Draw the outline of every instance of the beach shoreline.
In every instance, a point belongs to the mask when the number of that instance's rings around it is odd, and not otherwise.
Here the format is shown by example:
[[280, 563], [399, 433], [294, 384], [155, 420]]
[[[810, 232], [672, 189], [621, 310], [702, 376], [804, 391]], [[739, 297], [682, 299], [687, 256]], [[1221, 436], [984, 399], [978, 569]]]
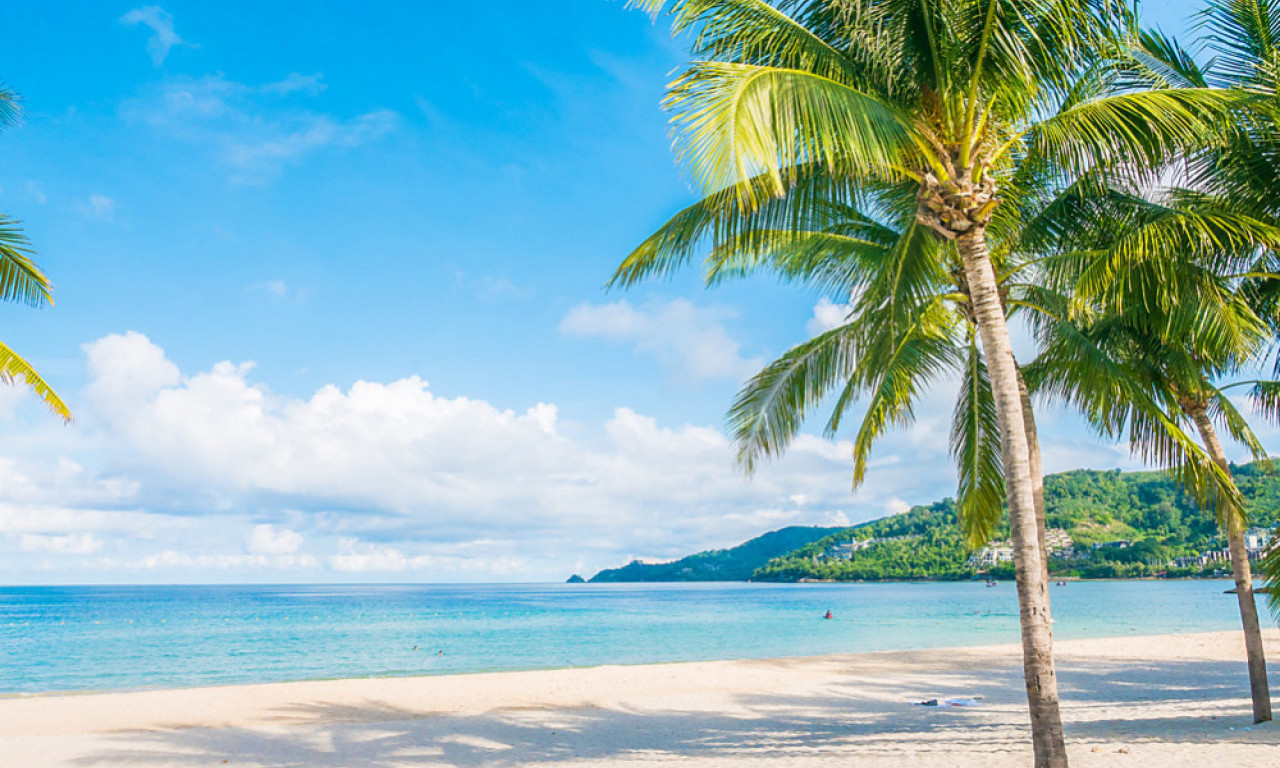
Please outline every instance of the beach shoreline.
[[[736, 661], [685, 662], [527, 671], [252, 684], [118, 693], [49, 694], [0, 700], [0, 752], [14, 765], [37, 767], [103, 764], [115, 766], [220, 765], [278, 766], [519, 765], [552, 762], [564, 765], [824, 765], [856, 758], [857, 765], [897, 765], [1016, 766], [1029, 764], [1029, 743], [1018, 646], [1002, 645]], [[1274, 765], [1280, 750], [1280, 728], [1251, 725], [1242, 640], [1238, 631], [1068, 640], [1057, 644], [1064, 713], [1074, 765], [1113, 765], [1146, 762], [1159, 765]], [[973, 707], [921, 707], [918, 702], [971, 697], [980, 703]], [[1265, 640], [1274, 671], [1280, 658], [1280, 631], [1268, 630]]]

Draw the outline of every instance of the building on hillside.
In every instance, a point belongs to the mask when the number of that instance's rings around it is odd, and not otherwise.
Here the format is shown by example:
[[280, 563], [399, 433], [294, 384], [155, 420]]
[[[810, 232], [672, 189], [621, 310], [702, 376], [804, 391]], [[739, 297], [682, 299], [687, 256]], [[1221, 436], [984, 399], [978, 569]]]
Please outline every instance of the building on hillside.
[[863, 540], [854, 539], [846, 543], [838, 543], [830, 546], [824, 551], [822, 558], [829, 559], [851, 560], [855, 553], [876, 544], [917, 539], [919, 535], [903, 535], [899, 536], [872, 538]]
[[1230, 561], [1230, 553], [1228, 549], [1217, 549], [1203, 552], [1197, 555], [1176, 558], [1170, 563], [1176, 568], [1199, 567], [1203, 567], [1213, 563]]
[[1274, 533], [1269, 529], [1258, 527], [1253, 527], [1245, 530], [1245, 537], [1246, 549], [1249, 551], [1250, 559], [1258, 559], [1269, 550], [1274, 542]]
[[855, 552], [865, 549], [871, 545], [875, 540], [873, 539], [863, 540], [853, 539], [846, 543], [837, 543], [830, 546], [824, 553], [824, 558], [833, 559], [850, 560]]
[[[1254, 527], [1245, 531], [1245, 543], [1249, 561], [1256, 561], [1262, 559], [1277, 542], [1274, 532], [1264, 528]], [[1213, 563], [1229, 563], [1231, 559], [1230, 551], [1228, 547], [1223, 546], [1216, 549], [1205, 551], [1193, 556], [1175, 558], [1171, 564], [1175, 567], [1181, 568], [1192, 567], [1203, 567]]]
[[1014, 550], [1010, 540], [990, 542], [972, 555], [967, 562], [968, 567], [978, 569], [991, 568], [1001, 563], [1014, 561]]
[[1051, 556], [1068, 558], [1072, 556], [1074, 552], [1074, 542], [1066, 530], [1059, 528], [1050, 528], [1046, 530], [1045, 544]]

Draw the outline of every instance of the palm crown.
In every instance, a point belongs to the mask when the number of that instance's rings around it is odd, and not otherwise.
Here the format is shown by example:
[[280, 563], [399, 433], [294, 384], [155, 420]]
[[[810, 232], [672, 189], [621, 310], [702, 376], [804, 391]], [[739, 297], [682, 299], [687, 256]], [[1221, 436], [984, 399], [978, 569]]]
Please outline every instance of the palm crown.
[[893, 182], [912, 181], [919, 189], [922, 221], [948, 239], [990, 219], [1004, 180], [1029, 156], [1073, 169], [1114, 161], [1159, 163], [1175, 149], [1201, 141], [1229, 105], [1245, 103], [1244, 95], [1226, 90], [1165, 88], [1099, 95], [1106, 74], [1095, 68], [1088, 77], [1082, 62], [1116, 55], [1132, 22], [1123, 4], [1033, 0], [849, 0], [845, 2], [782, 2], [776, 8], [758, 0], [650, 0], [635, 3], [654, 13], [668, 12], [677, 31], [694, 30], [694, 61], [673, 83], [665, 104], [673, 112], [677, 153], [705, 190], [734, 187], [737, 203], [753, 208], [766, 197], [786, 195], [810, 163], [820, 163], [829, 175]]

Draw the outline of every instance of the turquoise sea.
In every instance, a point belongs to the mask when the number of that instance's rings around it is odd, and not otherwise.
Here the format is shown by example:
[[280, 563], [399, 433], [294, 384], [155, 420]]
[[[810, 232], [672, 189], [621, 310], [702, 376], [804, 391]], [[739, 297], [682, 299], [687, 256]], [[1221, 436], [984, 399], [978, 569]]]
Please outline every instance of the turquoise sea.
[[[346, 586], [125, 586], [0, 588], [0, 694], [85, 690], [137, 689], [332, 678], [417, 675], [673, 661], [770, 657], [1018, 642], [1017, 606], [1012, 582], [986, 589], [980, 581], [955, 583], [820, 584], [410, 585]], [[1237, 604], [1226, 580], [1074, 582], [1051, 589], [1056, 638], [1069, 638], [1232, 629], [1238, 626]]]

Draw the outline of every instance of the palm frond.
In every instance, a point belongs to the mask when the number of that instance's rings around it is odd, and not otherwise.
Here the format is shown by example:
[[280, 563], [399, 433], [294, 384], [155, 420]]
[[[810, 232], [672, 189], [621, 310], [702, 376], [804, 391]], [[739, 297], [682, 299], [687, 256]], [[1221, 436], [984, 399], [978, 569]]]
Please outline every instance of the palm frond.
[[21, 382], [29, 386], [54, 414], [69, 423], [73, 418], [69, 408], [66, 404], [28, 362], [6, 345], [0, 342], [0, 382], [11, 385], [17, 382]]
[[968, 545], [976, 548], [990, 540], [1000, 523], [1005, 495], [998, 417], [987, 369], [976, 339], [971, 337], [967, 352], [959, 397], [954, 408], [950, 448], [958, 467], [957, 514]]
[[1244, 416], [1226, 394], [1219, 389], [1214, 389], [1210, 395], [1209, 415], [1226, 428], [1226, 432], [1233, 440], [1249, 449], [1255, 461], [1260, 463], [1270, 470], [1270, 455], [1250, 426]]
[[12, 90], [0, 84], [0, 128], [15, 126], [21, 118], [22, 113], [20, 97]]
[[1118, 94], [1079, 104], [1037, 124], [1032, 135], [1033, 149], [1065, 166], [1082, 172], [1099, 165], [1110, 166], [1126, 164], [1142, 167], [1160, 167], [1176, 154], [1205, 148], [1217, 142], [1223, 129], [1236, 115], [1260, 108], [1260, 98], [1242, 91], [1225, 89], [1155, 89], [1139, 92]]
[[1128, 51], [1138, 71], [1132, 73], [1141, 85], [1159, 88], [1208, 88], [1209, 84], [1205, 71], [1190, 53], [1174, 39], [1157, 30], [1142, 30], [1134, 44]]
[[741, 277], [761, 269], [766, 269], [784, 279], [798, 281], [826, 291], [846, 296], [873, 279], [890, 250], [882, 243], [846, 235], [821, 232], [798, 232], [783, 230], [759, 230], [722, 244], [712, 251], [707, 260], [708, 282], [714, 284], [731, 278]]
[[1210, 48], [1215, 54], [1214, 69], [1219, 79], [1228, 85], [1242, 85], [1248, 88], [1275, 91], [1280, 62], [1280, 5], [1274, 0], [1208, 0], [1200, 18], [1200, 28]]
[[1273, 541], [1276, 542], [1258, 563], [1257, 568], [1266, 588], [1267, 602], [1274, 617], [1280, 621], [1280, 526], [1278, 526], [1274, 533]]
[[[946, 313], [938, 303], [923, 312], [901, 335], [889, 340], [893, 343], [886, 353], [861, 362], [869, 375], [874, 374], [875, 382], [867, 388], [868, 402], [853, 441], [853, 464], [852, 480], [855, 490], [864, 481], [872, 450], [877, 440], [891, 428], [909, 425], [914, 418], [914, 406], [921, 393], [936, 381], [943, 372], [955, 365], [955, 349], [946, 327]], [[839, 427], [841, 408], [837, 408], [828, 424], [827, 434], [833, 436]]]
[[856, 328], [846, 325], [825, 332], [789, 350], [750, 379], [740, 390], [727, 416], [729, 431], [737, 448], [737, 462], [748, 472], [753, 472], [762, 459], [780, 455], [791, 442], [806, 417], [834, 387], [853, 374], [856, 348]]
[[855, 83], [860, 69], [837, 48], [780, 9], [760, 0], [634, 0], [627, 5], [640, 8], [654, 17], [665, 15], [671, 19], [673, 35], [693, 30], [692, 54], [699, 58], [805, 71], [850, 84]]
[[794, 169], [812, 163], [821, 165], [835, 176], [898, 178], [916, 143], [910, 119], [890, 103], [831, 79], [804, 71], [722, 62], [695, 62], [673, 83], [665, 102], [675, 124], [677, 157], [703, 189], [712, 192], [734, 186], [740, 203], [747, 209], [759, 206], [763, 199], [756, 187], [744, 183], [760, 174], [771, 180], [770, 194], [781, 198], [797, 180]]
[[1266, 419], [1273, 423], [1280, 423], [1280, 381], [1260, 381], [1255, 383], [1250, 392], [1249, 396], [1254, 408]]
[[34, 262], [30, 244], [17, 222], [0, 214], [0, 301], [15, 301], [34, 306], [52, 303], [52, 286], [49, 280]]

